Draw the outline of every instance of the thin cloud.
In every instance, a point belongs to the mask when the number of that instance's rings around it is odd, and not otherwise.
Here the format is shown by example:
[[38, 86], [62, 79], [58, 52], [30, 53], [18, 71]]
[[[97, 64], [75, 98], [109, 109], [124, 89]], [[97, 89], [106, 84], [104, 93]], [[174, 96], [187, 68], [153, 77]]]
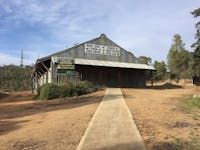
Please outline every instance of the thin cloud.
[[[28, 50], [32, 49], [41, 57], [65, 48], [69, 47], [75, 43], [80, 43], [95, 37], [102, 33], [104, 33], [114, 41], [118, 43], [123, 47], [132, 52], [137, 56], [144, 55], [151, 57], [158, 60], [165, 60], [170, 46], [173, 34], [178, 33], [182, 35], [183, 40], [186, 44], [186, 48], [190, 50], [190, 46], [194, 40], [195, 26], [194, 28], [195, 20], [190, 13], [193, 10], [197, 7], [198, 1], [179, 0], [172, 2], [161, 0], [151, 1], [143, 0], [139, 1], [133, 0], [116, 1], [112, 0], [95, 0], [86, 2], [82, 0], [42, 0], [44, 1], [38, 0], [1, 0], [0, 3], [0, 54], [8, 55], [16, 61], [17, 55], [9, 55], [14, 50], [21, 49]], [[33, 54], [27, 52], [27, 58]], [[37, 59], [38, 56], [35, 56], [30, 59]]]
[[10, 65], [8, 64], [19, 65], [20, 63], [20, 56], [19, 58], [15, 56], [11, 56], [11, 55], [0, 53], [0, 64], [3, 65]]

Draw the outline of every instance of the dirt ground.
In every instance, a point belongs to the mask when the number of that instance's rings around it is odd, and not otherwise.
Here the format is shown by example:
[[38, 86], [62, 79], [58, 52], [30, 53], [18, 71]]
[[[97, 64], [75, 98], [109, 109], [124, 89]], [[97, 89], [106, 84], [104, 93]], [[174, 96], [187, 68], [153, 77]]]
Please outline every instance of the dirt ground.
[[[47, 101], [35, 101], [31, 100], [32, 96], [30, 92], [25, 91], [23, 92], [17, 92], [9, 94], [0, 94], [0, 150], [19, 150], [23, 149], [34, 150], [41, 150], [46, 149], [50, 150], [63, 149], [72, 150], [76, 149], [77, 146], [101, 100], [104, 94], [104, 91], [99, 91], [95, 93], [79, 97], [70, 98], [66, 100], [62, 99]], [[146, 146], [150, 150], [186, 150], [191, 149], [193, 150], [198, 149], [193, 145], [200, 143], [200, 119], [195, 119], [182, 111], [181, 105], [180, 101], [184, 99], [200, 92], [200, 87], [196, 87], [191, 85], [183, 85], [185, 86], [175, 85], [172, 86], [167, 84], [163, 86], [159, 85], [154, 87], [154, 89], [121, 89], [124, 95], [127, 103], [132, 113], [141, 134], [145, 141]]]
[[152, 150], [179, 150], [177, 149], [184, 150], [192, 149], [194, 150], [200, 148], [193, 146], [200, 144], [200, 119], [194, 119], [190, 116], [182, 111], [180, 103], [185, 98], [190, 97], [194, 94], [200, 93], [200, 87], [196, 87], [192, 85], [186, 85], [182, 86], [178, 85], [174, 86], [166, 85], [164, 86], [155, 86], [154, 89], [122, 89], [123, 94], [130, 109], [141, 134], [145, 142], [147, 149]]
[[0, 94], [0, 149], [3, 150], [41, 150], [47, 149], [50, 150], [74, 150], [77, 146], [88, 125], [88, 124], [96, 110], [104, 94], [103, 90], [91, 94], [75, 98], [54, 100], [48, 101], [33, 101], [31, 93], [26, 91], [22, 92], [17, 92], [9, 94]]

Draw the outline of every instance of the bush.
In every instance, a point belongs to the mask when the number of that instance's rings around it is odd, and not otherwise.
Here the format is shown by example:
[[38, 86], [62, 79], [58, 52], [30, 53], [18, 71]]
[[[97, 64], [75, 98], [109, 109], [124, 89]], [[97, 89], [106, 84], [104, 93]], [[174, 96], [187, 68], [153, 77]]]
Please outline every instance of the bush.
[[33, 68], [32, 66], [26, 66], [22, 67], [13, 65], [2, 65], [4, 66], [0, 66], [0, 88], [1, 90], [10, 91], [30, 90], [32, 89], [32, 81], [30, 79], [32, 74]]
[[86, 84], [84, 81], [80, 81], [82, 82], [77, 83], [75, 87], [75, 92], [76, 90], [77, 95], [82, 95], [87, 93], [86, 90], [87, 89]]
[[89, 93], [91, 93], [98, 90], [98, 89], [99, 88], [90, 82], [86, 81], [82, 81], [78, 83], [77, 83], [75, 87], [77, 95], [81, 95]]
[[82, 81], [75, 84], [71, 83], [71, 82], [66, 83], [62, 85], [58, 85], [53, 83], [50, 83], [43, 85], [39, 88], [38, 87], [38, 92], [36, 96], [34, 96], [36, 100], [38, 96], [39, 99], [49, 99], [61, 98], [70, 97], [78, 95], [78, 96], [81, 95], [89, 93], [91, 93], [98, 90], [99, 88], [99, 87], [95, 85], [90, 82], [86, 81]]
[[58, 85], [53, 83], [50, 83], [46, 84], [41, 87], [40, 94], [40, 99], [50, 99], [48, 100], [58, 98], [60, 94], [59, 89], [60, 89]]
[[76, 90], [74, 90], [74, 86], [71, 82], [67, 82], [69, 83], [66, 83], [62, 85], [59, 86], [60, 96], [59, 94], [60, 98], [69, 97], [76, 95], [74, 91]]

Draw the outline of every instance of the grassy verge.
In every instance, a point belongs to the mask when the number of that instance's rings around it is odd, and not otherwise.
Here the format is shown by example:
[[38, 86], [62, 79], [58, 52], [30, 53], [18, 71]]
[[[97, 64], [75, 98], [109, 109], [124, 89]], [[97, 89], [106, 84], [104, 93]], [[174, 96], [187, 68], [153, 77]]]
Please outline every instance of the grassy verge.
[[192, 136], [191, 135], [190, 140], [186, 141], [182, 139], [178, 138], [177, 137], [175, 142], [177, 145], [177, 147], [181, 148], [179, 149], [183, 148], [187, 149], [200, 150], [200, 145], [198, 137], [194, 136]]
[[158, 143], [154, 145], [152, 149], [155, 150], [199, 150], [200, 148], [200, 144], [199, 146], [197, 138], [193, 138], [187, 141], [183, 139], [177, 138], [175, 138], [175, 140], [170, 142], [170, 141], [168, 142]]
[[181, 101], [182, 110], [183, 112], [188, 114], [195, 120], [200, 120], [200, 98], [188, 98], [190, 99], [185, 99]]
[[189, 139], [191, 140], [186, 141], [177, 138], [175, 141], [175, 142], [178, 146], [181, 145], [185, 145], [183, 146], [187, 148], [185, 149], [191, 149], [191, 148], [195, 150], [200, 150], [200, 136], [197, 130], [199, 129], [200, 125], [200, 98], [192, 98], [192, 97], [180, 101], [181, 105], [181, 110], [186, 114], [193, 118], [193, 119], [197, 121], [197, 123], [193, 128], [196, 130], [190, 132], [190, 136]]

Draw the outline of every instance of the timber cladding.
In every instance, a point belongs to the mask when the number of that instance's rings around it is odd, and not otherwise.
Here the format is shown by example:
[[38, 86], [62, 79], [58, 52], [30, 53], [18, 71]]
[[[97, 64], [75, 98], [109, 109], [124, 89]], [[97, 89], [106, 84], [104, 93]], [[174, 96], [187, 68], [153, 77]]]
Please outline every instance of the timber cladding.
[[[68, 51], [63, 51], [59, 53], [55, 54], [59, 57], [78, 58], [84, 59], [97, 60], [111, 61], [118, 62], [138, 63], [140, 63], [139, 61], [132, 53], [125, 50], [121, 47], [115, 43], [113, 42], [104, 35], [101, 35], [101, 36], [97, 38], [81, 44], [73, 47], [67, 50]], [[92, 49], [93, 47], [93, 52], [88, 52], [88, 45], [92, 47]], [[98, 52], [98, 48], [100, 50], [101, 48], [101, 52]], [[110, 54], [111, 53], [109, 56], [108, 50], [110, 50]], [[94, 52], [95, 49], [94, 48], [96, 48], [96, 52]], [[103, 51], [103, 50], [107, 50], [108, 51]], [[104, 47], [106, 48], [103, 48]]]

